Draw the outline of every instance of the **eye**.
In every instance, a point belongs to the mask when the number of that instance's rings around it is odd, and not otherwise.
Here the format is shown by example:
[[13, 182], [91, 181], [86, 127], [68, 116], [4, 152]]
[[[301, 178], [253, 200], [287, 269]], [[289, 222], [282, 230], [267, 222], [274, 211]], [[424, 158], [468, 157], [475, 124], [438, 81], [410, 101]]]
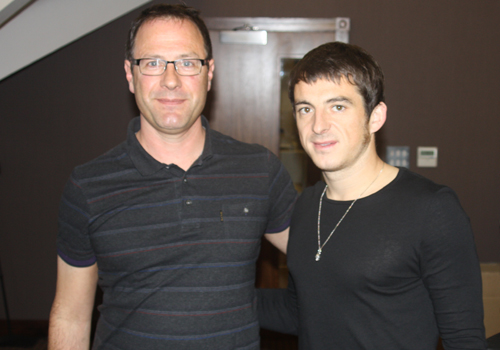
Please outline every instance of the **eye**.
[[181, 62], [181, 66], [184, 68], [190, 68], [194, 66], [195, 65], [193, 61], [189, 60], [182, 60]]
[[298, 109], [297, 112], [298, 113], [302, 115], [306, 114], [311, 112], [311, 108], [309, 107], [302, 107]]
[[146, 61], [146, 66], [149, 67], [153, 68], [158, 66], [158, 61], [156, 60], [149, 60], [151, 61]]
[[333, 108], [334, 111], [336, 111], [340, 112], [344, 110], [345, 110], [345, 106], [339, 105], [334, 105]]

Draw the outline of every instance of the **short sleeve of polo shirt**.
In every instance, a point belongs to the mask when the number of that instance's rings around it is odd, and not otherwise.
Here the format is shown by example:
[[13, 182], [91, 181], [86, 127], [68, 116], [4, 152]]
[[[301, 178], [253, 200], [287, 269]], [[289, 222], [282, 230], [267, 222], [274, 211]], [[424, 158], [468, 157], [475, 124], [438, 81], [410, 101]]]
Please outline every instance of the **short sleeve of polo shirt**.
[[266, 233], [278, 233], [289, 227], [294, 204], [297, 198], [297, 194], [290, 176], [288, 172], [280, 161], [272, 152], [268, 151], [268, 155], [270, 170], [270, 186], [269, 190], [270, 206], [270, 210], [268, 223]]
[[78, 267], [85, 267], [93, 265], [96, 261], [96, 258], [92, 248], [88, 231], [90, 216], [86, 198], [81, 187], [78, 183], [73, 173], [66, 185], [60, 202], [58, 223], [59, 229], [59, 233], [57, 239], [57, 248], [58, 254], [64, 261], [70, 265]]

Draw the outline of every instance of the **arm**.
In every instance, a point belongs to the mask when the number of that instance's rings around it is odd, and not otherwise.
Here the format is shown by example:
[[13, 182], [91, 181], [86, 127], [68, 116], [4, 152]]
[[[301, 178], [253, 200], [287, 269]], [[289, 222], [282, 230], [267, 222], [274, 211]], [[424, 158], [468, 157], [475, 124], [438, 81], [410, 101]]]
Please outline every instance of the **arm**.
[[83, 349], [88, 350], [90, 345], [90, 334], [92, 313], [97, 282], [97, 264], [95, 263], [88, 267], [74, 267], [68, 264], [58, 256], [56, 293], [50, 314], [49, 327], [49, 339], [48, 350], [61, 350], [65, 349], [78, 350]]
[[265, 234], [266, 239], [283, 253], [286, 254], [288, 240], [289, 232], [289, 228], [288, 228], [283, 231], [278, 233], [276, 233], [270, 234], [272, 233]]
[[439, 200], [430, 205], [433, 215], [429, 213], [428, 233], [422, 245], [422, 271], [424, 284], [428, 290], [434, 306], [434, 312], [445, 350], [470, 349], [486, 349], [483, 321], [482, 287], [480, 269], [471, 228], [467, 217], [460, 206], [455, 194], [450, 189], [441, 191]]
[[257, 289], [257, 295], [258, 301], [257, 305], [259, 322], [262, 328], [278, 332], [289, 334], [298, 335], [299, 322], [298, 319], [298, 307], [294, 284], [291, 276], [289, 276], [289, 283], [287, 289]]

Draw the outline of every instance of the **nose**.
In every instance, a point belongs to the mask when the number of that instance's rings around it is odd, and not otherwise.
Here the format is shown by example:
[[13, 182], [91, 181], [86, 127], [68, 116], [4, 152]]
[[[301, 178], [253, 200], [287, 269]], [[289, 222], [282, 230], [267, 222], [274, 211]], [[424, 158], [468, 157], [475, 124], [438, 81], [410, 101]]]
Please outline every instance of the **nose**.
[[164, 72], [161, 76], [161, 86], [165, 87], [171, 90], [175, 89], [181, 85], [181, 81], [179, 76], [176, 71], [175, 68], [174, 64], [169, 62], [166, 67]]
[[314, 119], [312, 125], [312, 130], [314, 133], [319, 135], [324, 133], [328, 131], [330, 127], [330, 125], [328, 121], [326, 113], [322, 111], [318, 110], [317, 110], [314, 116]]

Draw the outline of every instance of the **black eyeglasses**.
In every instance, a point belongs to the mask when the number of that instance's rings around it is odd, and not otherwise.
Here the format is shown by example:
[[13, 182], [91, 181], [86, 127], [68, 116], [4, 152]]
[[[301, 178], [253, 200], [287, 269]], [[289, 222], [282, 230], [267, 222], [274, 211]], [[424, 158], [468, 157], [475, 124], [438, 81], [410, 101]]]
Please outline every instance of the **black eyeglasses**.
[[143, 58], [139, 59], [131, 59], [132, 64], [138, 66], [141, 74], [149, 76], [158, 76], [163, 74], [166, 69], [167, 65], [170, 63], [174, 64], [175, 69], [177, 73], [182, 76], [192, 76], [200, 74], [203, 66], [208, 64], [208, 59], [180, 59], [173, 61], [168, 61], [156, 58]]

